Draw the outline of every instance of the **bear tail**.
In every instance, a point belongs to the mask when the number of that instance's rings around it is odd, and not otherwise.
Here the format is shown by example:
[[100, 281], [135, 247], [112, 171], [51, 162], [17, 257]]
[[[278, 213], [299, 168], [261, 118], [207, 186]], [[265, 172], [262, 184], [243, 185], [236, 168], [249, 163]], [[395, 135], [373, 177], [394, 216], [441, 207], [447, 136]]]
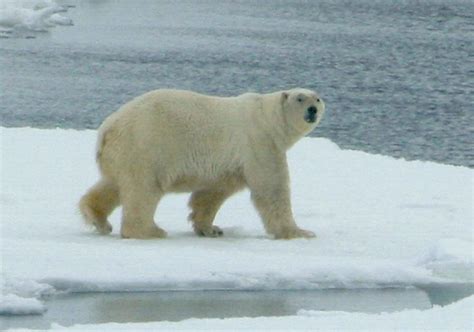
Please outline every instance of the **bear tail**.
[[102, 128], [100, 128], [98, 132], [98, 136], [96, 146], [96, 162], [99, 163], [100, 163], [100, 159], [102, 154], [102, 151], [105, 145], [105, 130]]

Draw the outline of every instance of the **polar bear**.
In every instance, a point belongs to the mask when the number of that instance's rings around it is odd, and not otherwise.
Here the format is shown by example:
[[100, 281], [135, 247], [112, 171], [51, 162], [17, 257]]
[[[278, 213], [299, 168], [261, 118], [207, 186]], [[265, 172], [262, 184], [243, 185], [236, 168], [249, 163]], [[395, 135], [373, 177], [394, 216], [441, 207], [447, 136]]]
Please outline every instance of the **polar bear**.
[[216, 237], [223, 234], [222, 230], [213, 224], [218, 209], [229, 196], [246, 187], [250, 190], [252, 200], [262, 220], [266, 231], [277, 239], [288, 239], [300, 237], [313, 237], [314, 233], [298, 228], [292, 213], [286, 151], [296, 142], [319, 124], [325, 109], [324, 103], [317, 93], [307, 89], [299, 88], [266, 94], [248, 93], [234, 97], [222, 97], [210, 96], [188, 91], [163, 89], [152, 91], [133, 99], [107, 118], [99, 129], [96, 156], [102, 178], [80, 199], [79, 208], [86, 222], [93, 224], [100, 233], [107, 234], [113, 230], [106, 217], [118, 206], [122, 205], [121, 237], [126, 238], [148, 239], [166, 237], [166, 232], [155, 224], [154, 216], [158, 203], [165, 193], [192, 192], [188, 206], [192, 209], [189, 218], [196, 233], [201, 236]]

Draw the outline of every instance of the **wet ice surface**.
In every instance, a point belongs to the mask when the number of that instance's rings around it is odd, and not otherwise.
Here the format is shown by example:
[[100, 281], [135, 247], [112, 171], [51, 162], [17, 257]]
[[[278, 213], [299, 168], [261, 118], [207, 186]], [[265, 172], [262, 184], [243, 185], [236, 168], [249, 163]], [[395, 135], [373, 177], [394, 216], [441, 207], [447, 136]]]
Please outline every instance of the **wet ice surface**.
[[359, 1], [355, 2], [323, 1], [316, 3], [300, 1], [275, 2], [271, 1], [184, 1], [177, 3], [162, 1], [133, 1], [70, 2], [77, 6], [66, 13], [74, 22], [74, 27], [58, 27], [47, 33], [36, 33], [35, 39], [11, 38], [0, 40], [0, 65], [2, 72], [0, 95], [2, 102], [0, 113], [2, 125], [77, 128], [96, 128], [106, 116], [134, 96], [155, 88], [170, 87], [194, 90], [210, 94], [233, 95], [249, 91], [265, 92], [297, 86], [317, 89], [325, 99], [328, 111], [321, 127], [312, 134], [329, 138], [343, 147], [407, 158], [473, 166], [473, 152], [470, 146], [473, 135], [474, 72], [470, 60], [474, 53], [474, 3], [467, 1]]

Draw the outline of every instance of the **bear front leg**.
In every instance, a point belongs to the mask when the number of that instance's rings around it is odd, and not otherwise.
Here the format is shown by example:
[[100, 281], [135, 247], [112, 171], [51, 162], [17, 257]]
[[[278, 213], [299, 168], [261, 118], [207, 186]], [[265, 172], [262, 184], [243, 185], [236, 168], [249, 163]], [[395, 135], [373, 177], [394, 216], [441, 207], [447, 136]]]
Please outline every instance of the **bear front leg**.
[[217, 237], [223, 235], [223, 232], [218, 226], [212, 225], [218, 210], [224, 201], [233, 193], [228, 191], [206, 190], [204, 191], [197, 191], [192, 194], [189, 202], [189, 206], [192, 210], [192, 211], [188, 218], [193, 224], [194, 231], [197, 235], [209, 237]]
[[303, 237], [308, 238], [315, 237], [314, 233], [310, 231], [301, 229], [296, 224], [292, 214], [289, 193], [284, 189], [276, 189], [265, 192], [260, 192], [257, 190], [252, 190], [251, 197], [261, 217], [268, 234], [274, 235], [275, 239], [289, 239]]
[[291, 207], [291, 203], [289, 183], [289, 174], [285, 155], [279, 154], [268, 154], [265, 159], [265, 164], [255, 162], [250, 164], [246, 170], [246, 180], [251, 192], [251, 197], [254, 204], [259, 213], [265, 228], [268, 234], [274, 235], [275, 239], [289, 239], [303, 237], [307, 238], [316, 237], [313, 232], [301, 229], [295, 223]]

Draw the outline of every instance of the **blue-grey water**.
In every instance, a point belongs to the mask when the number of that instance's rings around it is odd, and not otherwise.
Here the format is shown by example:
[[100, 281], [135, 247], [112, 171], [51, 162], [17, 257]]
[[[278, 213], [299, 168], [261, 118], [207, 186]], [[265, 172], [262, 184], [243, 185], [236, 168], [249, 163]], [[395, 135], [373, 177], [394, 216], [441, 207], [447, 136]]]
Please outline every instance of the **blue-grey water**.
[[421, 288], [348, 289], [256, 291], [172, 291], [133, 293], [82, 293], [61, 295], [45, 300], [47, 311], [42, 315], [8, 315], [0, 316], [0, 326], [7, 328], [22, 328], [45, 329], [56, 323], [65, 326], [80, 324], [95, 324], [111, 322], [125, 323], [130, 322], [175, 321], [192, 318], [214, 318], [280, 316], [295, 315], [300, 310], [363, 312], [373, 313], [401, 311], [407, 309], [427, 310], [434, 305], [446, 305], [473, 294], [474, 290], [471, 284], [440, 285], [428, 286]]
[[416, 1], [331, 0], [243, 1], [220, 0], [190, 1], [127, 0], [75, 1], [66, 2], [76, 6], [67, 12], [76, 25], [70, 27], [57, 27], [49, 32], [30, 36], [0, 39], [0, 113], [2, 126], [31, 126], [45, 128], [97, 128], [105, 117], [131, 98], [152, 89], [168, 87], [190, 89], [209, 94], [234, 95], [249, 91], [266, 92], [298, 86], [316, 89], [326, 101], [328, 111], [322, 125], [310, 135], [330, 138], [342, 147], [412, 159], [427, 160], [474, 167], [474, 2], [470, 0]]

